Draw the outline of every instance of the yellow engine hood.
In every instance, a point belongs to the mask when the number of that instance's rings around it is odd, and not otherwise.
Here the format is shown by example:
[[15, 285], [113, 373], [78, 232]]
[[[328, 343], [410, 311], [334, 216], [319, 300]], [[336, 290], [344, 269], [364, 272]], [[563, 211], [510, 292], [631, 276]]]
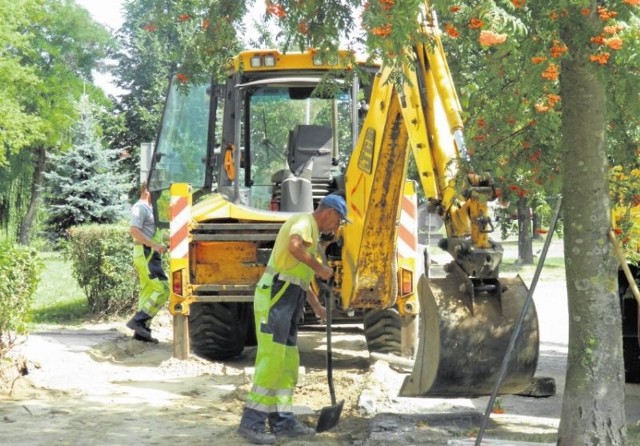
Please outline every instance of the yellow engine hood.
[[269, 211], [257, 209], [244, 205], [233, 203], [227, 200], [220, 194], [216, 193], [208, 196], [192, 206], [191, 216], [194, 221], [199, 223], [209, 221], [232, 219], [243, 221], [283, 222], [296, 213], [287, 212]]

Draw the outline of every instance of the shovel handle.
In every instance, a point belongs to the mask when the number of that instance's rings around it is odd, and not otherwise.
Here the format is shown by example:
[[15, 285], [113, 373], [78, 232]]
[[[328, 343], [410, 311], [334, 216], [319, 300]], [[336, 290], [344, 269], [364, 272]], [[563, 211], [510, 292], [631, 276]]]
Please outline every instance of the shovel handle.
[[[336, 406], [336, 398], [333, 380], [332, 355], [332, 312], [333, 292], [334, 280], [332, 276], [327, 282], [317, 280], [318, 285], [324, 290], [325, 299], [326, 319], [326, 326], [327, 348], [326, 355], [327, 373], [327, 377], [332, 406]], [[328, 266], [328, 259], [324, 250], [320, 250], [319, 253], [325, 266]]]
[[333, 380], [332, 365], [332, 308], [331, 308], [333, 297], [332, 289], [333, 287], [333, 281], [331, 278], [328, 283], [320, 285], [324, 288], [325, 294], [326, 322], [327, 352], [326, 350], [327, 377], [332, 406], [336, 404], [336, 398]]

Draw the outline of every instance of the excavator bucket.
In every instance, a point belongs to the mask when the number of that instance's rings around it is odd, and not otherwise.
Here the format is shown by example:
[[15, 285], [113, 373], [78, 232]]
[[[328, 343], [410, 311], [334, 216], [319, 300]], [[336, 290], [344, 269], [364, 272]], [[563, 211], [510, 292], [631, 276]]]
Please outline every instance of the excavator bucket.
[[[400, 392], [400, 396], [478, 396], [491, 394], [498, 377], [502, 362], [515, 326], [525, 302], [528, 291], [520, 277], [496, 280], [492, 286], [477, 286], [472, 292], [460, 290], [460, 278], [450, 274], [445, 278], [428, 279], [423, 275], [418, 282], [418, 293], [421, 309], [419, 344], [412, 374], [406, 378]], [[537, 365], [539, 330], [534, 304], [530, 304], [509, 362], [507, 371], [499, 390], [501, 394], [520, 394], [531, 385]]]

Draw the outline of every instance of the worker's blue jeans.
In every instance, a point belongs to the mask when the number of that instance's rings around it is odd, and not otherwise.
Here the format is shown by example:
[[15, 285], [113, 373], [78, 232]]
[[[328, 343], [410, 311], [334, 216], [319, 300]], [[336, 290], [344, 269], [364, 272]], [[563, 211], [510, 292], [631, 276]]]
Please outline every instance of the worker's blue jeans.
[[246, 408], [245, 406], [240, 424], [243, 427], [259, 431], [263, 431], [266, 421], [268, 420], [270, 427], [274, 432], [286, 430], [293, 423], [295, 423], [295, 418], [293, 412], [283, 412], [267, 414], [254, 409]]

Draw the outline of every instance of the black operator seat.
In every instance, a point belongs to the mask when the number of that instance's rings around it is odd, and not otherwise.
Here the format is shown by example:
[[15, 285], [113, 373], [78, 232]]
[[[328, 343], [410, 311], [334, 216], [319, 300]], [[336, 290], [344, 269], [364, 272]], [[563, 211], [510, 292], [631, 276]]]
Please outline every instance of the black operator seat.
[[311, 177], [312, 180], [327, 180], [331, 178], [331, 174], [333, 143], [333, 134], [331, 126], [313, 125], [297, 125], [289, 135], [288, 160], [289, 166], [294, 175], [299, 176], [308, 162], [313, 158], [313, 167]]

